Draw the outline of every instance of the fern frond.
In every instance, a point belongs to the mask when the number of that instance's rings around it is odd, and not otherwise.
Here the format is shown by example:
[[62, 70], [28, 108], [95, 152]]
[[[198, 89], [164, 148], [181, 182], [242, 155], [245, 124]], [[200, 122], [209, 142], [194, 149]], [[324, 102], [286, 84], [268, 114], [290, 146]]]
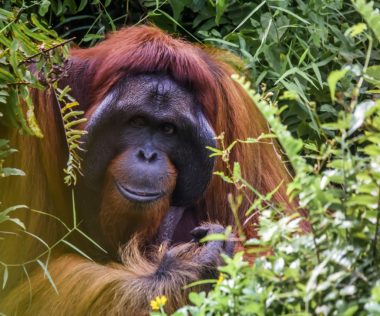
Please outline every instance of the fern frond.
[[64, 178], [65, 184], [69, 186], [77, 184], [77, 174], [81, 174], [81, 158], [77, 151], [82, 151], [80, 138], [87, 133], [77, 127], [81, 124], [87, 121], [87, 119], [83, 117], [84, 111], [77, 110], [75, 109], [79, 104], [73, 97], [69, 95], [70, 89], [68, 86], [63, 89], [55, 88], [58, 94], [57, 98], [61, 104], [61, 113], [65, 132], [65, 136], [68, 146], [69, 156], [66, 167], [64, 171], [66, 175]]

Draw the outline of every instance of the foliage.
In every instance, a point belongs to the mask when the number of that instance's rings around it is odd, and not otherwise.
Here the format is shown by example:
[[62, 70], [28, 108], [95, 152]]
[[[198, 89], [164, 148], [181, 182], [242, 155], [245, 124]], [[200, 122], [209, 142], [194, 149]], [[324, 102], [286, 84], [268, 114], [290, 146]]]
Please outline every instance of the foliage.
[[[281, 116], [283, 121], [294, 135], [318, 146], [328, 139], [327, 132], [321, 128], [322, 124], [336, 119], [336, 110], [329, 105], [330, 97], [327, 81], [328, 74], [332, 71], [357, 62], [355, 71], [359, 71], [365, 59], [366, 39], [360, 36], [357, 40], [345, 35], [352, 25], [366, 26], [355, 9], [362, 13], [374, 33], [378, 34], [378, 4], [363, 1], [326, 0], [322, 1], [262, 0], [248, 1], [240, 0], [218, 1], [197, 0], [173, 1], [169, 0], [117, 1], [82, 0], [77, 2], [69, 0], [41, 0], [42, 6], [33, 9], [37, 13], [42, 10], [49, 23], [65, 38], [77, 37], [76, 41], [82, 45], [92, 45], [104, 37], [105, 33], [126, 25], [142, 23], [148, 21], [166, 30], [179, 33], [191, 40], [231, 50], [242, 57], [247, 65], [243, 70], [257, 90], [270, 90], [280, 105], [286, 104], [278, 99], [286, 90], [288, 96], [292, 96], [292, 100], [287, 99], [288, 108], [284, 110]], [[339, 83], [344, 90], [349, 87], [351, 78], [347, 78]], [[380, 58], [379, 53], [374, 53], [371, 58], [371, 63], [375, 64]]]
[[[76, 176], [80, 169], [80, 160], [76, 152], [79, 148], [78, 138], [85, 132], [73, 128], [86, 119], [80, 117], [84, 112], [72, 110], [78, 103], [69, 96], [67, 88], [62, 90], [57, 87], [57, 80], [64, 75], [65, 60], [68, 50], [67, 44], [71, 40], [63, 40], [36, 14], [44, 11], [40, 6], [43, 2], [34, 2], [29, 5], [24, 4], [11, 8], [9, 3], [5, 3], [4, 7], [0, 9], [0, 125], [11, 126], [28, 135], [44, 138], [36, 118], [30, 88], [44, 90], [50, 89], [64, 106], [62, 110], [62, 120], [64, 124], [69, 156], [67, 164], [65, 182], [69, 185], [74, 185], [76, 181]], [[74, 232], [78, 232], [98, 247], [95, 243], [79, 229], [76, 220], [75, 207], [73, 199], [73, 223], [72, 227], [67, 226], [62, 220], [39, 210], [34, 210], [25, 205], [8, 206], [5, 210], [0, 203], [0, 224], [10, 221], [19, 226], [21, 232], [30, 235], [45, 246], [46, 250], [26, 262], [12, 263], [3, 262], [0, 257], [0, 265], [3, 276], [2, 289], [6, 286], [11, 268], [22, 268], [28, 279], [28, 264], [38, 263], [55, 290], [55, 286], [48, 270], [48, 264], [52, 250], [62, 243], [88, 258], [86, 254], [66, 240], [68, 236]], [[66, 234], [52, 245], [48, 245], [39, 237], [27, 231], [23, 222], [11, 214], [20, 208], [24, 211], [37, 213], [44, 216], [49, 216], [64, 226]], [[10, 148], [9, 140], [0, 138], [0, 179], [11, 176], [25, 176], [24, 171], [11, 167], [6, 167], [6, 158], [12, 154], [16, 154], [17, 150]], [[5, 237], [7, 232], [1, 231]]]
[[[318, 123], [318, 131], [325, 139], [324, 143], [312, 143], [292, 135], [284, 124], [284, 118], [281, 114], [293, 105], [292, 100], [300, 100], [300, 95], [289, 89], [272, 103], [267, 94], [257, 95], [243, 79], [236, 79], [244, 86], [267, 119], [288, 157], [295, 173], [294, 180], [288, 188], [289, 194], [300, 201], [300, 206], [309, 210], [314, 233], [308, 235], [297, 235], [297, 221], [290, 216], [275, 220], [281, 206], [267, 205], [260, 210], [260, 240], [247, 240], [246, 246], [255, 245], [257, 254], [271, 248], [274, 255], [257, 258], [253, 266], [244, 261], [241, 253], [236, 254], [234, 258], [225, 258], [226, 265], [219, 270], [227, 277], [209, 293], [192, 293], [189, 298], [193, 304], [177, 311], [176, 315], [271, 315], [288, 314], [307, 315], [311, 314], [326, 315], [376, 315], [380, 314], [379, 287], [379, 236], [380, 202], [379, 198], [380, 172], [380, 153], [378, 145], [380, 141], [380, 101], [376, 99], [379, 86], [379, 69], [377, 65], [369, 66], [379, 51], [373, 50], [373, 42], [378, 48], [377, 37], [378, 13], [371, 6], [362, 1], [355, 1], [354, 5], [364, 16], [375, 37], [371, 33], [363, 22], [346, 29], [347, 41], [352, 41], [353, 45], [367, 44], [366, 54], [354, 57], [350, 63], [324, 77], [323, 82], [330, 90], [331, 102], [324, 104], [324, 108], [333, 110], [333, 115], [322, 121], [318, 112], [311, 109]], [[230, 175], [220, 174], [226, 181], [237, 185], [243, 183], [235, 163]], [[226, 155], [232, 147], [222, 145], [222, 150], [214, 150], [214, 154]], [[266, 196], [258, 199], [267, 202]], [[302, 151], [307, 155], [301, 156]]]
[[56, 97], [62, 106], [61, 111], [62, 117], [68, 148], [68, 152], [69, 156], [68, 159], [67, 166], [64, 170], [66, 175], [64, 179], [66, 185], [75, 185], [77, 181], [77, 174], [81, 174], [81, 159], [78, 152], [81, 149], [80, 144], [81, 146], [80, 138], [87, 133], [86, 131], [78, 129], [77, 126], [82, 123], [84, 123], [87, 119], [83, 117], [84, 111], [74, 109], [80, 104], [76, 100], [69, 95], [70, 88], [71, 87], [67, 86], [62, 90], [56, 87], [56, 91], [60, 94]]
[[[360, 57], [354, 59], [351, 65], [345, 65], [342, 69], [331, 72], [327, 79], [332, 98], [328, 105], [336, 111], [335, 119], [320, 125], [326, 136], [326, 142], [318, 146], [293, 136], [281, 120], [281, 114], [285, 109], [278, 104], [286, 104], [292, 95], [286, 92], [282, 95], [279, 102], [272, 102], [267, 95], [254, 92], [244, 78], [235, 77], [250, 95], [266, 118], [287, 156], [295, 174], [293, 182], [288, 187], [288, 195], [299, 200], [300, 207], [308, 210], [313, 230], [311, 234], [297, 234], [298, 220], [291, 216], [284, 216], [278, 220], [278, 212], [281, 206], [265, 203], [260, 210], [260, 239], [246, 240], [246, 247], [254, 245], [254, 251], [259, 254], [272, 248], [272, 255], [259, 256], [251, 267], [244, 259], [242, 253], [237, 253], [232, 259], [225, 257], [226, 266], [219, 268], [226, 278], [209, 293], [192, 293], [189, 297], [193, 305], [182, 308], [174, 315], [314, 315], [380, 315], [379, 281], [380, 219], [380, 100], [376, 99], [380, 82], [367, 78], [369, 68], [373, 72], [371, 77], [379, 78], [378, 66], [369, 67], [372, 56], [377, 52], [373, 48], [374, 39], [370, 30], [360, 25], [353, 25], [347, 33], [350, 40], [365, 41], [367, 46], [364, 63], [360, 65]], [[230, 175], [222, 175], [227, 181], [237, 184], [244, 183], [233, 170]], [[351, 79], [344, 87], [339, 84], [347, 78]], [[368, 13], [365, 19], [378, 13]], [[359, 12], [361, 3], [355, 1]], [[372, 91], [366, 80], [374, 85]], [[302, 151], [309, 153], [302, 157]]]
[[[28, 7], [24, 6], [12, 11], [8, 11], [4, 9], [0, 9], [0, 49], [1, 53], [0, 58], [0, 97], [1, 111], [4, 115], [2, 122], [7, 124], [11, 124], [16, 127], [21, 127], [24, 132], [39, 137], [43, 137], [42, 133], [35, 118], [34, 107], [30, 94], [30, 88], [44, 89], [56, 81], [62, 71], [63, 44], [56, 33], [48, 28], [35, 14], [28, 14], [27, 10], [34, 5]], [[36, 78], [32, 73], [31, 62], [39, 73], [39, 78]], [[24, 106], [19, 106], [22, 100]]]
[[[38, 3], [28, 6], [21, 6], [13, 11], [0, 8], [0, 123], [13, 126], [28, 134], [43, 138], [42, 133], [35, 118], [34, 107], [30, 94], [29, 88], [44, 89], [50, 84], [56, 81], [58, 75], [61, 71], [62, 57], [64, 53], [61, 41], [56, 33], [48, 28], [35, 14], [27, 14], [28, 10], [38, 5]], [[3, 166], [5, 157], [17, 151], [9, 148], [8, 140], [0, 139], [0, 171], [1, 177], [26, 175], [20, 170]], [[8, 214], [19, 207], [12, 207], [0, 212], [0, 216], [3, 220], [9, 219]], [[30, 66], [31, 62], [39, 73], [39, 77], [34, 76]]]
[[[11, 12], [0, 7], [0, 123], [22, 129], [25, 133], [39, 137], [43, 137], [35, 117], [34, 108], [30, 94], [30, 87], [41, 89], [45, 88], [41, 81], [52, 81], [57, 69], [54, 63], [60, 64], [62, 60], [62, 53], [53, 54], [53, 47], [60, 46], [57, 34], [48, 29], [35, 15], [28, 15], [24, 13], [29, 7], [23, 6]], [[25, 176], [24, 172], [18, 169], [4, 166], [6, 157], [18, 151], [9, 147], [9, 140], [0, 139], [0, 179], [9, 176]], [[3, 209], [0, 202], [0, 223], [11, 221], [15, 223], [23, 229], [25, 229], [24, 225], [19, 219], [11, 217], [11, 213], [27, 206], [21, 205], [13, 206]], [[30, 61], [36, 61], [36, 67], [40, 72], [40, 80], [33, 75], [29, 65]], [[8, 271], [6, 267], [3, 279], [3, 287], [5, 286], [8, 276]]]

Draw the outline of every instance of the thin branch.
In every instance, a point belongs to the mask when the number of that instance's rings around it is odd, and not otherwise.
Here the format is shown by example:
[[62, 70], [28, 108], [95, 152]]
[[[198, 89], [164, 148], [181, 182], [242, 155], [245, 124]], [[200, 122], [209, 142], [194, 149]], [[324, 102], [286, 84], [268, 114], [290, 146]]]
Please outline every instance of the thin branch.
[[76, 37], [73, 37], [69, 39], [62, 42], [47, 49], [43, 49], [39, 52], [33, 55], [28, 57], [28, 58], [18, 64], [21, 65], [27, 63], [28, 63], [33, 59], [38, 56], [44, 54], [57, 48], [63, 46], [72, 41], [76, 39]]
[[379, 193], [377, 209], [377, 214], [375, 230], [375, 234], [373, 240], [373, 262], [376, 262], [377, 254], [377, 242], [379, 237], [380, 219], [380, 190], [379, 188]]

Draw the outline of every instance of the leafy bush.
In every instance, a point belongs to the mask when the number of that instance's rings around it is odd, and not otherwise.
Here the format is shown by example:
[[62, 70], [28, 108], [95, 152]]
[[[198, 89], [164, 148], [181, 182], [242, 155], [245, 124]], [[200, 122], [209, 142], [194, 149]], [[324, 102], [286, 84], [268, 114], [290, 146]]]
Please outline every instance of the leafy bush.
[[[43, 137], [35, 117], [34, 106], [30, 96], [29, 88], [44, 89], [58, 78], [60, 71], [64, 53], [63, 43], [55, 32], [51, 30], [34, 14], [26, 13], [30, 7], [24, 6], [11, 11], [0, 7], [0, 124], [9, 125], [19, 128], [21, 132], [38, 137]], [[24, 172], [18, 169], [4, 166], [5, 158], [18, 151], [9, 147], [9, 141], [1, 134], [0, 141], [0, 179], [11, 176], [25, 176]], [[12, 221], [24, 229], [24, 224], [16, 218], [11, 216], [13, 211], [27, 207], [23, 205], [10, 206], [3, 210], [0, 200], [0, 223], [7, 221]], [[35, 62], [35, 66], [39, 71], [39, 78], [34, 77], [29, 66], [31, 62]], [[3, 288], [7, 281], [8, 272], [5, 267], [3, 281]]]
[[[42, 138], [44, 137], [35, 116], [34, 107], [31, 95], [31, 88], [43, 90], [50, 89], [64, 106], [61, 111], [63, 125], [67, 135], [72, 135], [66, 138], [68, 147], [69, 157], [65, 171], [66, 175], [64, 180], [69, 185], [75, 184], [77, 173], [80, 167], [79, 157], [75, 151], [79, 146], [78, 136], [85, 132], [76, 130], [76, 126], [84, 120], [81, 116], [84, 112], [72, 110], [78, 103], [68, 95], [68, 88], [62, 90], [57, 87], [58, 80], [64, 73], [65, 59], [69, 50], [66, 44], [72, 40], [62, 40], [41, 18], [41, 3], [37, 2], [28, 5], [23, 2], [20, 6], [11, 7], [8, 0], [0, 10], [0, 132], [3, 132], [2, 125], [14, 127], [24, 134]], [[68, 226], [60, 219], [46, 213], [47, 210], [31, 210], [28, 205], [15, 205], [3, 207], [0, 199], [0, 224], [10, 221], [19, 226], [20, 234], [25, 233], [39, 241], [46, 247], [39, 255], [24, 262], [5, 262], [0, 257], [0, 270], [2, 274], [1, 291], [5, 288], [10, 277], [10, 271], [19, 268], [29, 279], [28, 270], [30, 265], [37, 263], [41, 266], [53, 287], [55, 287], [47, 268], [51, 251], [59, 245], [63, 243], [82, 255], [86, 256], [81, 250], [67, 241], [67, 237], [74, 232], [78, 232], [95, 244], [79, 229], [76, 220], [75, 208], [73, 206], [73, 224]], [[38, 236], [26, 231], [24, 223], [14, 215], [16, 210], [28, 211], [51, 217], [64, 227], [65, 233], [54, 245], [48, 245]], [[26, 176], [22, 170], [7, 166], [6, 158], [13, 154], [17, 154], [17, 150], [10, 147], [9, 141], [1, 133], [0, 138], [0, 181], [9, 176]], [[7, 242], [7, 231], [1, 231], [2, 235], [0, 238], [3, 242]]]
[[[338, 131], [328, 144], [317, 149], [311, 159], [315, 161], [314, 168], [298, 153], [304, 144], [298, 139], [293, 138], [279, 120], [279, 110], [272, 104], [266, 103], [251, 91], [251, 95], [267, 118], [273, 130], [286, 151], [294, 168], [296, 175], [288, 190], [291, 195], [299, 198], [301, 206], [308, 209], [313, 229], [312, 235], [297, 235], [297, 221], [288, 216], [275, 220], [281, 206], [271, 206], [260, 209], [260, 240], [247, 240], [246, 245], [255, 245], [257, 253], [272, 248], [273, 255], [257, 258], [252, 266], [243, 260], [242, 253], [237, 253], [233, 259], [225, 258], [227, 265], [219, 269], [226, 278], [209, 293], [191, 294], [190, 299], [194, 305], [182, 309], [175, 315], [221, 315], [225, 313], [232, 315], [268, 315], [293, 314], [307, 315], [311, 314], [326, 315], [376, 315], [380, 314], [379, 285], [379, 214], [380, 156], [379, 144], [380, 134], [380, 101], [364, 100], [350, 108], [350, 103], [345, 104], [349, 110], [339, 112], [339, 120], [324, 127]], [[356, 99], [352, 96], [346, 100]]]
[[[362, 53], [366, 56], [363, 64], [359, 55], [343, 67], [330, 73], [327, 79], [332, 101], [322, 106], [334, 110], [334, 116], [320, 126], [320, 133], [325, 135], [324, 144], [312, 143], [293, 136], [281, 119], [285, 104], [301, 96], [287, 91], [275, 102], [270, 101], [267, 94], [257, 95], [242, 78], [236, 78], [247, 90], [266, 118], [288, 157], [295, 173], [294, 179], [288, 188], [289, 195], [299, 200], [300, 207], [308, 210], [312, 228], [312, 234], [297, 234], [298, 223], [291, 215], [277, 219], [282, 206], [263, 202], [260, 211], [260, 239], [246, 240], [247, 249], [254, 244], [256, 254], [272, 248], [272, 254], [258, 257], [252, 266], [245, 262], [241, 253], [236, 254], [234, 258], [225, 258], [226, 266], [220, 268], [223, 277], [209, 293], [192, 293], [189, 298], [194, 305], [182, 308], [174, 315], [312, 315], [380, 315], [380, 305], [379, 237], [380, 213], [380, 101], [377, 96], [380, 91], [380, 73], [378, 65], [370, 66], [372, 56], [378, 53], [373, 47], [378, 47], [380, 20], [380, 13], [363, 1], [354, 1], [355, 8], [364, 16], [373, 33], [362, 23], [347, 28], [346, 34], [347, 40], [357, 44], [366, 43], [368, 49]], [[238, 185], [245, 182], [234, 172], [228, 180]], [[300, 155], [303, 150], [306, 154]]]

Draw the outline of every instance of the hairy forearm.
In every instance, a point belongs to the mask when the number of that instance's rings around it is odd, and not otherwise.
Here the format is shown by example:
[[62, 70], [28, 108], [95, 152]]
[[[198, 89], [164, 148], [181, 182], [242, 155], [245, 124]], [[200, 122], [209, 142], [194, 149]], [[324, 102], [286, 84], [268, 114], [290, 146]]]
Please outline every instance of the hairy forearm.
[[43, 271], [39, 270], [31, 279], [31, 290], [28, 282], [14, 289], [2, 304], [1, 311], [9, 315], [17, 314], [26, 315], [139, 315], [148, 314], [150, 309], [149, 302], [159, 295], [165, 295], [168, 299], [166, 310], [171, 311], [185, 303], [187, 294], [183, 291], [183, 286], [199, 278], [201, 274], [202, 266], [189, 258], [189, 253], [194, 254], [194, 244], [186, 244], [172, 248], [168, 252], [164, 247], [156, 252], [149, 260], [145, 259], [136, 248], [128, 246], [122, 254], [122, 263], [114, 263], [107, 265], [102, 265], [72, 254], [61, 256], [50, 263], [48, 269], [58, 291], [57, 293], [44, 275]]
[[150, 310], [150, 301], [157, 296], [166, 296], [168, 301], [164, 308], [169, 314], [187, 302], [187, 293], [183, 286], [203, 278], [216, 277], [217, 265], [222, 263], [220, 252], [231, 254], [233, 250], [233, 243], [226, 241], [212, 241], [201, 245], [196, 241], [208, 234], [224, 232], [224, 228], [220, 225], [208, 223], [192, 231], [195, 241], [170, 247], [166, 241], [161, 246], [141, 247], [144, 242], [142, 236], [136, 235], [119, 251], [120, 263], [101, 264], [86, 259], [78, 255], [70, 254], [62, 255], [51, 261], [48, 270], [58, 292], [55, 291], [42, 270], [38, 270], [31, 278], [31, 282], [26, 282], [15, 288], [5, 300], [0, 302], [0, 311], [8, 315], [20, 314], [25, 315], [75, 315], [148, 315]]

